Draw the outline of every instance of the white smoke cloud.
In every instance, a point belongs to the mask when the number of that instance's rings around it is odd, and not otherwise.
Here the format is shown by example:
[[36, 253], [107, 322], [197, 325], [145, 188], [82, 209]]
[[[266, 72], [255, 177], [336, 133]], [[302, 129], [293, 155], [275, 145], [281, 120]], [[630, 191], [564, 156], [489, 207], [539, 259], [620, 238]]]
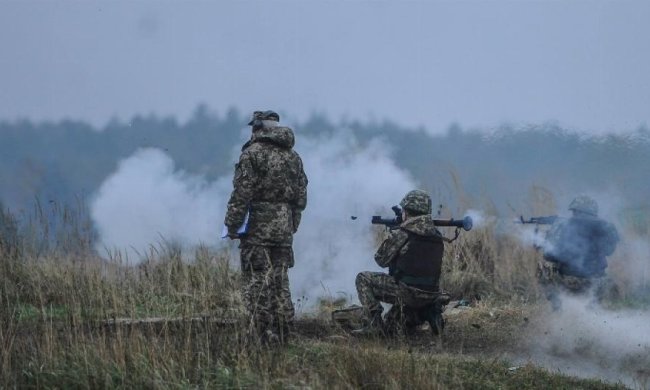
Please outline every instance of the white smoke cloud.
[[474, 209], [469, 209], [465, 212], [464, 216], [469, 216], [472, 220], [473, 228], [481, 228], [489, 224], [493, 224], [496, 222], [496, 218], [493, 216], [487, 216], [483, 211]]
[[[391, 159], [389, 148], [379, 140], [361, 147], [349, 133], [337, 133], [332, 136], [311, 139], [298, 136], [297, 149], [302, 157], [309, 180], [308, 203], [300, 228], [294, 239], [295, 266], [290, 272], [290, 281], [294, 298], [308, 297], [313, 303], [318, 296], [344, 294], [355, 297], [354, 280], [357, 272], [365, 270], [379, 270], [372, 258], [376, 249], [375, 234], [380, 227], [370, 225], [371, 216], [381, 211], [387, 217], [391, 206], [398, 203], [405, 193], [416, 187], [408, 174], [397, 167]], [[100, 234], [101, 246], [109, 249], [127, 251], [131, 259], [138, 261], [134, 251], [142, 253], [151, 245], [155, 245], [163, 239], [180, 242], [187, 246], [200, 244], [226, 245], [219, 239], [228, 198], [232, 189], [231, 175], [210, 183], [203, 177], [177, 170], [169, 156], [157, 149], [142, 149], [120, 163], [117, 170], [102, 184], [91, 205], [91, 214]], [[352, 215], [359, 216], [358, 220], [351, 220]]]
[[550, 251], [554, 248], [551, 243], [545, 237], [548, 226], [543, 226], [541, 227], [533, 224], [529, 225], [521, 224], [513, 224], [509, 225], [509, 229], [520, 242], [524, 245], [543, 249], [546, 251]]
[[91, 215], [100, 236], [100, 248], [127, 252], [131, 261], [139, 261], [137, 253], [145, 253], [150, 246], [157, 246], [163, 239], [179, 242], [186, 245], [208, 244], [213, 245], [217, 243], [224, 212], [225, 196], [231, 184], [226, 178], [210, 183], [200, 176], [192, 175], [175, 169], [172, 159], [159, 149], [146, 148], [136, 151], [133, 155], [119, 163], [117, 170], [103, 182], [91, 203]]
[[[398, 203], [407, 191], [416, 188], [410, 176], [395, 165], [385, 145], [377, 140], [362, 148], [347, 134], [339, 134], [329, 138], [311, 139], [303, 141], [300, 149], [310, 181], [308, 206], [302, 226], [295, 238], [296, 266], [290, 274], [294, 292], [311, 298], [324, 295], [336, 296], [341, 293], [356, 296], [354, 281], [357, 273], [364, 270], [379, 270], [373, 259], [377, 244], [374, 239], [374, 232], [382, 228], [370, 226], [371, 216], [381, 211], [386, 216], [393, 216], [390, 207]], [[351, 219], [352, 215], [359, 217], [356, 221]]]
[[616, 276], [619, 283], [623, 283], [630, 289], [637, 289], [650, 291], [650, 242], [648, 242], [647, 237], [636, 237], [630, 233], [624, 232], [622, 241], [619, 245], [610, 262], [610, 272]]

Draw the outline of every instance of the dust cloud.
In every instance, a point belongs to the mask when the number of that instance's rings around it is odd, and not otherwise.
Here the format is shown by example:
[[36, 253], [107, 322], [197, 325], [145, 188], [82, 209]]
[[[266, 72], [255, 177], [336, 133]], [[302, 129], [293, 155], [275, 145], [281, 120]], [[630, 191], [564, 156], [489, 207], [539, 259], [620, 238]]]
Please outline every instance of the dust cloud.
[[518, 361], [527, 361], [546, 368], [552, 371], [587, 378], [597, 377], [612, 382], [620, 382], [633, 388], [646, 389], [650, 384], [650, 313], [642, 311], [629, 310], [608, 310], [595, 303], [592, 296], [577, 297], [564, 295], [562, 299], [562, 310], [557, 312], [548, 311], [530, 334], [527, 344], [528, 352], [523, 356], [518, 357]]

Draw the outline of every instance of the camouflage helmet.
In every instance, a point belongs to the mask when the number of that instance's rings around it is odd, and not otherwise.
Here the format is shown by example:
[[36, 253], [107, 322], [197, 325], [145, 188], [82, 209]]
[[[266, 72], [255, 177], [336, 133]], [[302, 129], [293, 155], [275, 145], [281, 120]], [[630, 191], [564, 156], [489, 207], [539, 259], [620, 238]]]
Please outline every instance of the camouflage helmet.
[[400, 206], [411, 213], [416, 215], [431, 214], [431, 206], [432, 204], [430, 196], [424, 191], [420, 190], [413, 190], [408, 192], [400, 202]]
[[251, 119], [248, 125], [251, 126], [255, 125], [257, 121], [258, 122], [265, 120], [279, 121], [280, 119], [279, 114], [271, 110], [266, 110], [268, 111], [254, 111]]
[[580, 195], [573, 199], [568, 208], [570, 210], [576, 212], [580, 212], [588, 214], [594, 216], [598, 216], [598, 205], [596, 201], [592, 198], [588, 196], [584, 195]]

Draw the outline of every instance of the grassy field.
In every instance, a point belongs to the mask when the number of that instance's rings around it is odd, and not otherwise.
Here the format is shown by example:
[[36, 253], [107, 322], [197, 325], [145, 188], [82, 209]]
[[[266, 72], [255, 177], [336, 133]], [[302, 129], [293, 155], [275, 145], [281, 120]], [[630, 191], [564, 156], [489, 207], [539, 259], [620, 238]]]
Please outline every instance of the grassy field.
[[[344, 303], [325, 302], [299, 319], [291, 342], [284, 348], [268, 349], [248, 341], [241, 332], [243, 312], [239, 290], [239, 275], [226, 253], [198, 247], [190, 259], [171, 243], [152, 248], [145, 261], [136, 266], [125, 265], [118, 254], [108, 260], [98, 258], [92, 250], [92, 229], [61, 212], [62, 224], [69, 226], [64, 235], [50, 237], [44, 224], [24, 231], [10, 214], [2, 213], [3, 232], [0, 250], [0, 388], [389, 388], [422, 388], [531, 389], [535, 388], [598, 389], [621, 388], [625, 386], [596, 379], [579, 379], [510, 359], [527, 349], [548, 311], [535, 282], [535, 267], [540, 255], [508, 235], [500, 235], [492, 224], [475, 230], [449, 247], [445, 257], [444, 286], [456, 299], [466, 298], [472, 307], [447, 308], [448, 325], [442, 338], [433, 338], [425, 328], [414, 337], [380, 340], [352, 338], [328, 320], [330, 310]], [[637, 291], [643, 286], [623, 284], [611, 306], [647, 308]], [[638, 388], [650, 386], [643, 364], [633, 360]], [[611, 259], [614, 265], [627, 259]]]

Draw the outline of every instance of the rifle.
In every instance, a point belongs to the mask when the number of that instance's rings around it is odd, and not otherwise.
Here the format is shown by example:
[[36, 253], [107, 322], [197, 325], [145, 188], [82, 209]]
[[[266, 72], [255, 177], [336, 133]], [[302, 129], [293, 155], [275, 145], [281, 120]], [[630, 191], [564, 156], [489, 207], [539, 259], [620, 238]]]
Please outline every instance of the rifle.
[[[373, 224], [380, 224], [391, 230], [398, 228], [402, 223], [402, 209], [396, 205], [391, 208], [396, 216], [391, 219], [387, 218], [383, 218], [380, 216], [373, 216], [371, 222]], [[470, 216], [465, 216], [462, 220], [448, 219], [433, 219], [434, 225], [442, 227], [455, 227], [458, 229], [462, 228], [466, 231], [472, 230], [473, 222]]]
[[526, 220], [521, 215], [519, 219], [515, 222], [519, 223], [524, 224], [549, 225], [554, 223], [560, 218], [556, 215], [550, 215], [552, 216], [547, 216], [531, 217], [530, 219]]

